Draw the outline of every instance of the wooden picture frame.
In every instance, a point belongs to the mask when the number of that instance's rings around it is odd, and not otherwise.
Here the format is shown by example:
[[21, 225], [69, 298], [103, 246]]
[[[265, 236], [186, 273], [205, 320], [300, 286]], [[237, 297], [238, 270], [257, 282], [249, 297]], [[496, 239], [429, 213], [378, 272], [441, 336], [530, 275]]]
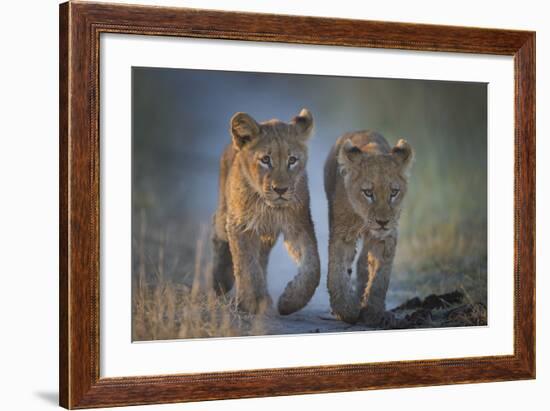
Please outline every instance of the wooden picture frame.
[[[535, 32], [306, 17], [212, 11], [191, 9], [70, 2], [60, 5], [60, 342], [60, 405], [67, 408], [83, 408], [330, 392], [527, 379], [535, 378]], [[100, 244], [99, 195], [99, 54], [101, 33], [111, 33], [293, 43], [446, 52], [477, 53], [513, 56], [515, 76], [515, 123], [514, 348], [514, 355], [451, 359], [407, 361], [361, 364], [170, 375], [147, 377], [100, 378], [99, 365], [99, 248]]]

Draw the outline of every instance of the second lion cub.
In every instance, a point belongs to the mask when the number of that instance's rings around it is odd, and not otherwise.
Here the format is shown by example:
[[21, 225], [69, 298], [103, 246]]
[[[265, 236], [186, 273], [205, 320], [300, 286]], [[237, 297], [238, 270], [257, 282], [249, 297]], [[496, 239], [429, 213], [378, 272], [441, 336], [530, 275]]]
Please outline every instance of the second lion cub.
[[[330, 230], [329, 247], [328, 287], [331, 307], [335, 315], [345, 322], [354, 323], [360, 320], [372, 326], [393, 326], [393, 316], [385, 310], [385, 302], [398, 236], [398, 224], [402, 203], [407, 191], [408, 174], [413, 158], [413, 150], [405, 140], [401, 140], [392, 148], [383, 136], [373, 131], [359, 131], [343, 135], [337, 140], [326, 161], [324, 170], [325, 188], [329, 206], [329, 226]], [[363, 239], [356, 269], [356, 283], [353, 287], [351, 274], [358, 239]]]

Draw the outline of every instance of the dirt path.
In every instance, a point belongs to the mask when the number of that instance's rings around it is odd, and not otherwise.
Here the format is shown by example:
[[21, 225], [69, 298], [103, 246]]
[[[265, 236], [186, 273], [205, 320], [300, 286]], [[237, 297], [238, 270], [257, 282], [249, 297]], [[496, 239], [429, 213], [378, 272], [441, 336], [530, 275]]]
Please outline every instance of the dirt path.
[[[464, 295], [458, 291], [439, 295], [430, 295], [423, 300], [417, 297], [411, 299], [391, 310], [397, 320], [395, 328], [405, 329], [410, 328], [425, 328], [471, 326], [481, 326], [487, 324], [487, 311], [485, 305], [480, 303], [475, 304], [464, 302]], [[358, 331], [372, 331], [380, 328], [369, 327], [360, 323], [352, 325], [343, 322], [336, 319], [330, 310], [314, 305], [291, 315], [283, 317], [275, 315], [266, 320], [267, 334], [275, 335], [280, 334], [299, 334], [322, 333]]]
[[373, 330], [373, 328], [362, 325], [351, 325], [343, 322], [336, 319], [329, 310], [321, 310], [313, 308], [306, 308], [298, 312], [288, 316], [275, 316], [266, 320], [266, 327], [268, 330], [268, 334], [274, 335], [281, 334], [299, 334], [322, 333], [353, 331], [360, 331]]

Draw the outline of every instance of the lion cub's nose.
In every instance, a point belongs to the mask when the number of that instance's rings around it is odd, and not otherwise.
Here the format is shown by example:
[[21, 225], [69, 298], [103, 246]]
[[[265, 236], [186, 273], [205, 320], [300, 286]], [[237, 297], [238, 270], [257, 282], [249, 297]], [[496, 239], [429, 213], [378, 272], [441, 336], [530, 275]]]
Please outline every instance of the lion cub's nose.
[[278, 194], [281, 196], [287, 192], [288, 191], [288, 187], [286, 187], [272, 186], [273, 190]]
[[389, 222], [389, 220], [380, 220], [376, 219], [377, 225], [378, 223], [380, 227], [384, 229]]

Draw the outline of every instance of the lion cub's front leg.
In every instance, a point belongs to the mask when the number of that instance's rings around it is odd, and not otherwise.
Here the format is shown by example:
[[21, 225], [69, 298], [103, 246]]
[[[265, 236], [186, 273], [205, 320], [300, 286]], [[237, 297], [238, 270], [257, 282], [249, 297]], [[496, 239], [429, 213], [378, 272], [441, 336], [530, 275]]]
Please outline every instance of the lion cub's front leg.
[[371, 238], [365, 237], [362, 251], [357, 263], [357, 290], [360, 298], [361, 310], [360, 316], [362, 321], [371, 326], [383, 326], [392, 327], [394, 322], [393, 314], [386, 312], [385, 301], [395, 254], [397, 240], [396, 235], [391, 235], [383, 239]]
[[329, 241], [329, 264], [327, 282], [327, 286], [329, 293], [331, 307], [334, 314], [341, 320], [351, 324], [355, 323], [359, 320], [360, 308], [359, 299], [353, 289], [352, 283], [349, 272], [354, 260], [356, 253], [356, 239], [347, 237], [341, 234], [331, 234]]
[[249, 313], [262, 313], [269, 309], [273, 304], [268, 292], [265, 269], [262, 265], [259, 245], [261, 241], [260, 236], [250, 231], [241, 232], [237, 230], [229, 228], [228, 233], [229, 244], [233, 261], [233, 265], [235, 280], [237, 302], [239, 309]]
[[292, 281], [288, 283], [284, 291], [278, 301], [278, 310], [281, 315], [287, 315], [297, 311], [304, 307], [311, 299], [320, 281], [320, 261], [318, 252], [316, 239], [311, 219], [308, 215], [305, 226], [291, 228], [284, 230], [285, 242], [285, 246], [289, 254], [298, 266], [298, 273]]

